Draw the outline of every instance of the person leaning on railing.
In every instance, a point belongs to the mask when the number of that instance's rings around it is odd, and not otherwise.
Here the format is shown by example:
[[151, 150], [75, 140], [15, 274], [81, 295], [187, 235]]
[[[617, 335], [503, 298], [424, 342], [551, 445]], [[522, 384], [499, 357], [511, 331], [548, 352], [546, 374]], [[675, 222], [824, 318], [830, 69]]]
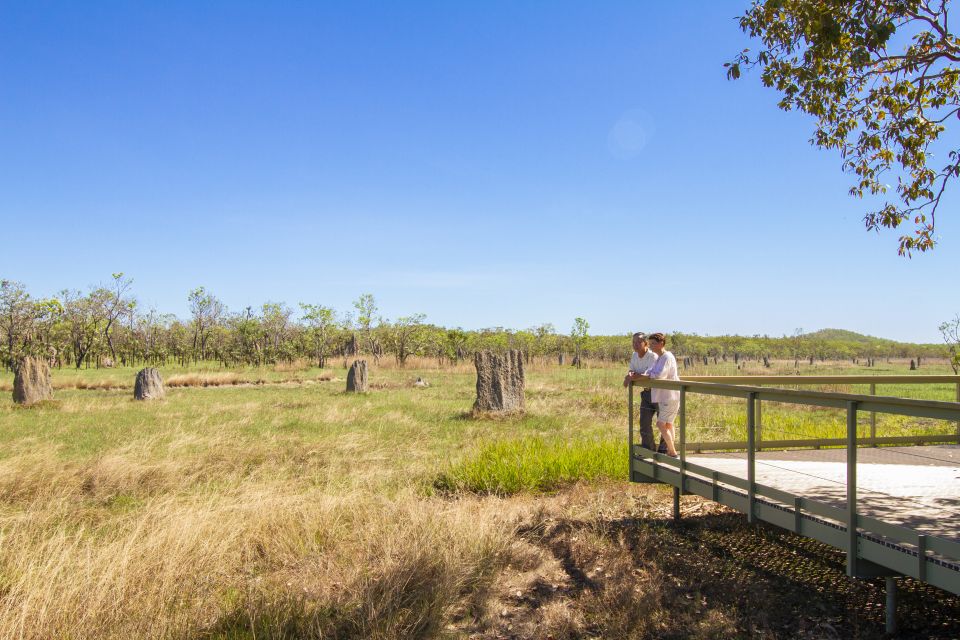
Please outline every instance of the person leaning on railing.
[[[647, 336], [641, 332], [633, 333], [632, 342], [634, 352], [631, 357], [629, 370], [622, 384], [627, 387], [630, 382], [639, 380], [655, 363], [658, 356], [649, 347]], [[654, 438], [652, 429], [653, 417], [657, 412], [657, 405], [653, 403], [650, 387], [644, 387], [641, 392], [640, 417], [640, 428], [641, 446], [654, 451]]]
[[[658, 405], [658, 414], [657, 427], [666, 446], [668, 455], [672, 457], [678, 457], [674, 441], [674, 422], [679, 411], [680, 392], [676, 390], [653, 388], [651, 400]], [[650, 348], [658, 357], [655, 363], [639, 380], [650, 379], [679, 380], [676, 360], [673, 354], [665, 349], [666, 336], [660, 332], [647, 335]]]

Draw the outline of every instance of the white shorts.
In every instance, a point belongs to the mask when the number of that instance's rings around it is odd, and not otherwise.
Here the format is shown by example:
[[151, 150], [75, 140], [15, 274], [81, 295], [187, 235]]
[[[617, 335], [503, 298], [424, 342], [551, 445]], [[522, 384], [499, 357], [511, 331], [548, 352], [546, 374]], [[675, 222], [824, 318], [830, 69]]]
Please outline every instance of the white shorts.
[[680, 403], [678, 399], [667, 401], [662, 401], [658, 403], [658, 409], [657, 422], [660, 422], [674, 424], [679, 411], [679, 407]]

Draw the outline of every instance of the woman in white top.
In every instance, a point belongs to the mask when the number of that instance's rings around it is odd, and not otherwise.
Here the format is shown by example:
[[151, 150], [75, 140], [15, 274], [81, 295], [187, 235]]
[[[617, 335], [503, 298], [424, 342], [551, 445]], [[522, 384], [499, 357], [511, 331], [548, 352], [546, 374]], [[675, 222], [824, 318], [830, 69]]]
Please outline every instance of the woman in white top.
[[[677, 390], [654, 388], [652, 392], [652, 401], [658, 405], [657, 427], [667, 448], [667, 455], [677, 457], [674, 434], [674, 422], [679, 411], [679, 404], [680, 392]], [[666, 336], [662, 333], [652, 333], [648, 338], [650, 348], [658, 357], [655, 363], [647, 372], [646, 376], [651, 379], [672, 380], [679, 380], [676, 359], [672, 353], [664, 349]]]

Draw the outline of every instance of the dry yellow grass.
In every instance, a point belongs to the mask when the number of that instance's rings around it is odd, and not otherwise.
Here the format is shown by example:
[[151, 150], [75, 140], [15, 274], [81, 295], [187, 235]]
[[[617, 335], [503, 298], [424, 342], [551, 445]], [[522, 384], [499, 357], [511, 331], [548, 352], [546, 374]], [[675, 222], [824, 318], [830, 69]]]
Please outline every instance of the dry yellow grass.
[[[446, 372], [371, 368], [385, 388], [361, 396], [344, 393], [342, 384], [274, 384], [278, 378], [316, 380], [331, 372], [265, 372], [268, 384], [244, 384], [260, 371], [187, 373], [162, 402], [140, 403], [107, 387], [90, 390], [67, 387], [51, 403], [27, 410], [0, 403], [0, 638], [35, 639], [163, 638], [173, 640], [279, 638], [448, 638], [721, 637], [759, 632], [769, 637], [792, 637], [794, 627], [795, 575], [779, 578], [780, 564], [752, 571], [769, 534], [752, 527], [737, 529], [738, 515], [703, 520], [706, 534], [688, 533], [695, 524], [669, 528], [669, 494], [656, 488], [611, 481], [569, 486], [550, 496], [481, 497], [467, 493], [431, 495], [431, 480], [453, 460], [468, 459], [491, 442], [550, 435], [563, 443], [579, 436], [623, 437], [621, 370], [529, 369], [528, 416], [497, 420], [465, 420], [473, 396], [472, 362]], [[844, 581], [842, 567], [810, 590], [829, 607], [831, 625], [844, 613], [823, 596]], [[815, 551], [772, 550], [772, 558], [814, 557]], [[421, 373], [431, 381], [430, 389], [411, 389], [410, 382]], [[109, 373], [114, 379], [133, 380], [128, 370]]]
[[[139, 451], [131, 449], [87, 464], [60, 465], [51, 450], [0, 462], [0, 495], [4, 503], [0, 565], [0, 638], [184, 638], [202, 635], [241, 637], [253, 629], [267, 637], [431, 637], [464, 592], [473, 592], [489, 582], [505, 556], [512, 527], [482, 502], [455, 503], [404, 492], [390, 499], [362, 489], [306, 488], [302, 482], [244, 479], [244, 459], [210, 460], [209, 450], [199, 458], [151, 464], [137, 459]], [[215, 492], [200, 489], [205, 476], [224, 484]]]
[[262, 379], [249, 380], [244, 378], [238, 374], [233, 372], [207, 373], [195, 373], [171, 375], [164, 383], [168, 387], [194, 387], [227, 386], [247, 383], [252, 384], [262, 384]]
[[[194, 371], [170, 375], [163, 381], [166, 386], [175, 388], [190, 387], [213, 387], [222, 386], [280, 384], [331, 381], [334, 377], [332, 373], [324, 372], [308, 376], [300, 375], [308, 369], [296, 365], [286, 366], [278, 365], [272, 368], [259, 370], [283, 374], [288, 374], [267, 378], [262, 375], [243, 374], [231, 371]], [[72, 389], [94, 391], [133, 390], [135, 380], [133, 375], [127, 375], [121, 378], [122, 372], [110, 370], [98, 371], [103, 377], [87, 378], [76, 372], [70, 377], [53, 376], [52, 386], [54, 390], [63, 390]], [[0, 380], [0, 392], [11, 393], [14, 385], [11, 378]]]
[[[89, 380], [85, 379], [73, 380], [65, 380], [54, 378], [52, 385], [54, 390], [74, 389], [89, 390], [97, 390], [102, 391], [133, 388], [133, 380], [128, 384], [112, 379]], [[13, 386], [12, 381], [0, 381], [0, 391], [5, 392], [12, 392]]]

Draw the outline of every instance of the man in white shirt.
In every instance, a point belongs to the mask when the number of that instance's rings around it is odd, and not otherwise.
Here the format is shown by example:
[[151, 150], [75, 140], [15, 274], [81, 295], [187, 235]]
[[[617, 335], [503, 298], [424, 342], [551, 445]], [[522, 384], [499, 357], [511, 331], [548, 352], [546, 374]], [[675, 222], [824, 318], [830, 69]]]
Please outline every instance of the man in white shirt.
[[[625, 388], [632, 381], [638, 380], [652, 368], [658, 357], [648, 346], [647, 336], [641, 332], [633, 334], [632, 341], [634, 352], [631, 357], [630, 368], [623, 382]], [[640, 426], [641, 446], [654, 451], [654, 439], [652, 427], [654, 414], [658, 412], [658, 407], [652, 401], [650, 388], [643, 388], [641, 392], [640, 419]]]

